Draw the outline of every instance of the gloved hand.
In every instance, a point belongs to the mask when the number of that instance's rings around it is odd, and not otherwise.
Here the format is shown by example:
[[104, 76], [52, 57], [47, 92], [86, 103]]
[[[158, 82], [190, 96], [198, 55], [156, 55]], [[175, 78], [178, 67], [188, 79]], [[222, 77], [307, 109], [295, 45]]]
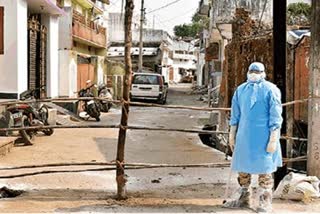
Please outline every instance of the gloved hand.
[[270, 153], [274, 153], [276, 151], [277, 147], [278, 140], [279, 136], [279, 129], [275, 129], [277, 130], [274, 130], [270, 132], [269, 143], [268, 143], [266, 151]]
[[232, 153], [234, 150], [235, 143], [237, 128], [237, 126], [230, 126], [229, 139], [229, 143]]

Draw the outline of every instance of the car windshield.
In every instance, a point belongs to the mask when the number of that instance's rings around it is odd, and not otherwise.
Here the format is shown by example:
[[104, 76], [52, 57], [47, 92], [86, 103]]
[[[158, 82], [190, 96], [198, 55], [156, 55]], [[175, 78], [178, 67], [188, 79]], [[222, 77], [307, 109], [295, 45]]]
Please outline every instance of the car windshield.
[[133, 79], [132, 84], [146, 84], [155, 85], [159, 85], [159, 80], [158, 76], [154, 75], [134, 75]]

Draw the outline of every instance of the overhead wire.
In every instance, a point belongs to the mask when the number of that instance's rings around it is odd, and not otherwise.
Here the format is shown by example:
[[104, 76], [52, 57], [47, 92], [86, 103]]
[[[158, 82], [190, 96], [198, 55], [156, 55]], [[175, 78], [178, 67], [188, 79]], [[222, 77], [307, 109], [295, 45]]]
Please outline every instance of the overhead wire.
[[[155, 17], [159, 24], [160, 23], [165, 29], [169, 29], [172, 28], [167, 25], [162, 21], [160, 16], [157, 15], [159, 14], [154, 14]], [[151, 8], [146, 4], [145, 2], [145, 7], [147, 8]], [[146, 20], [146, 17], [145, 18]]]
[[155, 9], [148, 12], [149, 14], [159, 10], [163, 9], [176, 3], [182, 0], [176, 0], [172, 2], [160, 7]]
[[191, 9], [181, 14], [171, 18], [163, 21], [164, 22], [171, 22], [171, 21], [176, 19], [177, 18], [183, 17], [187, 15], [189, 15], [190, 11], [191, 12], [196, 10], [193, 8], [191, 8]]
[[[191, 11], [195, 11], [195, 8], [192, 8], [183, 13], [183, 15], [179, 15], [163, 21], [161, 17], [159, 15], [155, 14], [155, 17], [159, 24], [161, 24], [164, 28], [169, 29], [173, 29], [173, 26], [169, 26], [165, 23], [170, 22], [171, 22], [176, 19], [180, 17], [185, 17], [185, 16], [190, 14]], [[178, 1], [174, 1], [170, 3], [156, 9], [150, 11], [145, 14], [148, 14], [151, 12], [154, 12], [169, 6], [180, 1], [182, 0], [180, 0]], [[149, 7], [145, 4], [147, 8], [151, 8]]]

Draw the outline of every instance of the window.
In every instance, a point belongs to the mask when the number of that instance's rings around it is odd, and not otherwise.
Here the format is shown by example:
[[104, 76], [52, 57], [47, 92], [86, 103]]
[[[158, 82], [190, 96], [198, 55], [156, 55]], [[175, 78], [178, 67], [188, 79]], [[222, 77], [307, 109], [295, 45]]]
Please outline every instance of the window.
[[4, 7], [0, 7], [0, 54], [4, 54]]
[[135, 84], [142, 84], [155, 85], [159, 85], [160, 79], [159, 80], [158, 76], [154, 75], [134, 75], [132, 83]]

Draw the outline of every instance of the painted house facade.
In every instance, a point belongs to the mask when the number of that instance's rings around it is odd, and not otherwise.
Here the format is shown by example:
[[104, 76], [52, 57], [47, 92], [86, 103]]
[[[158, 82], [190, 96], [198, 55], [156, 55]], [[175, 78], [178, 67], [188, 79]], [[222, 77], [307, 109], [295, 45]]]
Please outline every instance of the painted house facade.
[[61, 2], [61, 7], [63, 8], [65, 15], [59, 19], [59, 33], [60, 37], [59, 42], [59, 97], [75, 97], [77, 91], [86, 86], [86, 81], [89, 80], [98, 84], [105, 82], [104, 77], [104, 73], [105, 65], [104, 61], [106, 53], [107, 39], [107, 31], [105, 23], [105, 11], [108, 0], [65, 0]]
[[56, 0], [0, 0], [0, 93], [0, 99], [17, 99], [21, 93], [28, 89], [43, 87], [40, 97], [58, 97], [58, 40], [59, 36], [58, 29], [58, 18], [64, 15], [64, 11], [57, 6]]

